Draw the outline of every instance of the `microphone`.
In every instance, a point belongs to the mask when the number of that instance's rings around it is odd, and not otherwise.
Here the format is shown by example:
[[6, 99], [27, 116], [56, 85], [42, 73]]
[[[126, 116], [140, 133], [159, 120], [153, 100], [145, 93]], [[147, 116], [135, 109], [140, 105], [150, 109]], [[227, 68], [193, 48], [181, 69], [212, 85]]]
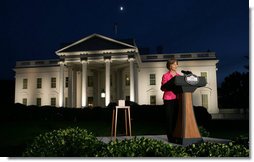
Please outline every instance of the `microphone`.
[[182, 73], [186, 75], [192, 74], [194, 74], [190, 71], [181, 70]]

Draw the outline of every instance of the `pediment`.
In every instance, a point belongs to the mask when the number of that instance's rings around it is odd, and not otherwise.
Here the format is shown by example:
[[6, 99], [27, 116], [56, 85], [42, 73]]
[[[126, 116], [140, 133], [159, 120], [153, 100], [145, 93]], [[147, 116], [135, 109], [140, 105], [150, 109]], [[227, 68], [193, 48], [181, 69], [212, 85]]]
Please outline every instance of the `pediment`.
[[152, 93], [159, 91], [158, 90], [154, 88], [151, 88], [149, 89], [145, 92]]
[[136, 49], [138, 48], [134, 45], [120, 41], [97, 34], [93, 34], [80, 40], [73, 43], [55, 52], [58, 54], [64, 53], [81, 52], [87, 52], [100, 51], [117, 50], [121, 50]]

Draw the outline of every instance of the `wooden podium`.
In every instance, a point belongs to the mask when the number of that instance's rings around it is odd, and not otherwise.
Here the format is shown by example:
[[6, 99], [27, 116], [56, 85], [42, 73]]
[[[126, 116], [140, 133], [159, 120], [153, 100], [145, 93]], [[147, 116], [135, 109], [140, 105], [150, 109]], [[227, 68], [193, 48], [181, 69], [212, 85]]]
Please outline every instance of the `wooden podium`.
[[174, 138], [172, 142], [178, 143], [184, 146], [189, 145], [193, 143], [198, 143], [203, 141], [203, 140], [200, 134], [196, 121], [193, 109], [192, 100], [192, 94], [198, 87], [202, 87], [206, 85], [206, 79], [203, 77], [198, 77], [192, 74], [188, 75], [182, 76], [176, 76], [166, 83], [160, 88], [165, 89], [172, 91], [179, 96], [179, 108], [176, 126], [174, 131], [173, 134], [173, 138]]

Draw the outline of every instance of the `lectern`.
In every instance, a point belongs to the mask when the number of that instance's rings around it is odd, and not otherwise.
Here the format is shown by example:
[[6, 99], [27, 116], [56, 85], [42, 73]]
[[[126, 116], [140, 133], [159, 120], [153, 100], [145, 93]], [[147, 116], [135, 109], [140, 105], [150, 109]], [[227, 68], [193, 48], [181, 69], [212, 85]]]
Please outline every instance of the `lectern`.
[[172, 91], [179, 96], [179, 108], [177, 120], [175, 129], [173, 133], [174, 142], [185, 146], [194, 143], [198, 143], [203, 141], [203, 140], [200, 134], [196, 121], [193, 109], [192, 100], [192, 94], [198, 87], [202, 87], [206, 85], [207, 83], [205, 77], [197, 77], [196, 75], [190, 74], [189, 75], [181, 76], [176, 76], [170, 80], [161, 87], [162, 89], [166, 89]]

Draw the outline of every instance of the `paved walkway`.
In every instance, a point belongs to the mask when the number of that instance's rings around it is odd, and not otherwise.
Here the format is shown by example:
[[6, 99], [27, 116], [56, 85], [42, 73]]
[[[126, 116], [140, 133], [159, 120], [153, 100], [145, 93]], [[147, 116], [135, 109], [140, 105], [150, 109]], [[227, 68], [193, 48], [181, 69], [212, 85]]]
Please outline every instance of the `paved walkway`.
[[[141, 136], [136, 136], [137, 138], [146, 137], [144, 138], [149, 138], [161, 141], [165, 143], [169, 143], [167, 139], [167, 136], [165, 135], [145, 135]], [[204, 142], [210, 142], [223, 143], [227, 143], [231, 140], [225, 139], [212, 138], [208, 137], [202, 137]], [[97, 137], [97, 139], [104, 142], [104, 143], [108, 143], [115, 138], [111, 137]], [[116, 138], [119, 140], [130, 139], [134, 137], [135, 136], [128, 137], [130, 136], [117, 136]], [[170, 144], [177, 145], [179, 144], [172, 143]]]

